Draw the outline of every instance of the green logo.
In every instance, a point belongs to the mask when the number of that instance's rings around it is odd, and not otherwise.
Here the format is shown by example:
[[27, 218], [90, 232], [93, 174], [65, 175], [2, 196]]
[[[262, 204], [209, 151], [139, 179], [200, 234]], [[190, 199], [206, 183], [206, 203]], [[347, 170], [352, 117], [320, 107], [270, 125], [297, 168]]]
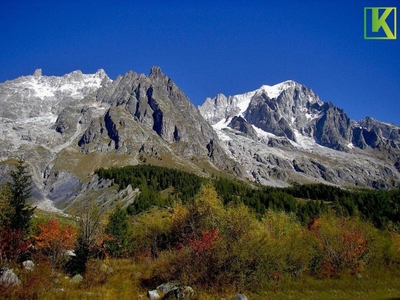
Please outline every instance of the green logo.
[[396, 7], [364, 7], [364, 39], [385, 39], [387, 40], [396, 39], [396, 25], [397, 16]]

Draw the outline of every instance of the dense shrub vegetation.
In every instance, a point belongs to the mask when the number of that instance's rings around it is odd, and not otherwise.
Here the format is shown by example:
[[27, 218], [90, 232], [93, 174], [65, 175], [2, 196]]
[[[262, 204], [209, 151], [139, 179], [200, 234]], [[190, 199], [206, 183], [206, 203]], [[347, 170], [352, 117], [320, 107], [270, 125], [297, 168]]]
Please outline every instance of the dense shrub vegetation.
[[[194, 287], [197, 292], [197, 299], [212, 299], [242, 291], [252, 293], [254, 299], [265, 299], [265, 293], [270, 291], [276, 293], [292, 286], [302, 289], [313, 289], [309, 282], [316, 284], [316, 280], [327, 282], [333, 278], [346, 283], [355, 281], [356, 289], [365, 293], [369, 288], [367, 282], [378, 284], [381, 278], [399, 279], [400, 252], [399, 215], [399, 191], [346, 190], [324, 185], [297, 185], [283, 189], [254, 186], [224, 178], [206, 179], [178, 170], [143, 165], [132, 167], [101, 169], [96, 173], [103, 178], [113, 179], [122, 190], [130, 184], [140, 189], [141, 193], [135, 204], [126, 208], [117, 205], [109, 212], [102, 211], [91, 198], [81, 205], [79, 218], [52, 216], [32, 218], [33, 210], [26, 202], [29, 192], [29, 180], [25, 180], [22, 188], [24, 197], [18, 203], [24, 207], [16, 211], [14, 194], [19, 180], [14, 179], [12, 184], [0, 188], [0, 267], [14, 268], [23, 283], [18, 287], [0, 287], [1, 295], [7, 299], [28, 299], [81, 298], [83, 291], [89, 290], [105, 299], [133, 299], [164, 282], [175, 281]], [[32, 272], [24, 271], [19, 264], [28, 257], [38, 264]], [[16, 229], [10, 225], [17, 214], [24, 214], [24, 226]], [[76, 286], [64, 275], [73, 276], [81, 273], [85, 280]], [[29, 179], [25, 164], [20, 160], [21, 171], [19, 176]], [[75, 256], [64, 255], [71, 249], [75, 250]], [[205, 292], [216, 296], [198, 296]], [[119, 268], [115, 273], [109, 264]]]
[[260, 218], [247, 206], [240, 203], [224, 205], [213, 186], [209, 183], [202, 186], [192, 203], [185, 205], [176, 202], [171, 212], [153, 207], [148, 213], [138, 215], [133, 223], [133, 256], [138, 258], [146, 256], [153, 260], [147, 275], [148, 279], [157, 279], [161, 281], [178, 280], [184, 283], [199, 286], [206, 289], [212, 287], [216, 288], [233, 287], [241, 289], [261, 290], [270, 289], [279, 284], [281, 278], [300, 278], [304, 276], [312, 276], [318, 278], [339, 277], [345, 274], [362, 274], [368, 269], [390, 268], [398, 265], [398, 249], [394, 245], [398, 237], [397, 233], [384, 233], [370, 223], [362, 221], [357, 217], [339, 217], [332, 211], [311, 220], [307, 226], [302, 225], [294, 213], [269, 210]]

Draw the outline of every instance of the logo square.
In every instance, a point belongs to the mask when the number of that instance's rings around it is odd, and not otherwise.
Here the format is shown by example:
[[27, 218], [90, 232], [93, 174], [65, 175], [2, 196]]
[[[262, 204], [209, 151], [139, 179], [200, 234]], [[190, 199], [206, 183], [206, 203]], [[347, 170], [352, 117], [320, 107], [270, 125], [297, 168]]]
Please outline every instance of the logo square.
[[387, 40], [393, 40], [397, 38], [397, 11], [396, 7], [364, 7], [364, 39]]

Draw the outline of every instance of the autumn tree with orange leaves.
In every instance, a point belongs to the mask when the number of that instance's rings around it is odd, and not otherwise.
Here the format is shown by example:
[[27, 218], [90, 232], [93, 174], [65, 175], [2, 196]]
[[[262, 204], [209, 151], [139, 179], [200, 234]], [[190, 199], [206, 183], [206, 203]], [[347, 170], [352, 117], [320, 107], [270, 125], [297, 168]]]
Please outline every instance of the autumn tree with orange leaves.
[[77, 235], [75, 231], [72, 226], [60, 225], [57, 219], [51, 219], [39, 225], [40, 233], [38, 236], [34, 236], [36, 243], [37, 248], [44, 254], [48, 256], [50, 261], [54, 267], [59, 267], [64, 257], [65, 252], [70, 249], [73, 249], [75, 244]]

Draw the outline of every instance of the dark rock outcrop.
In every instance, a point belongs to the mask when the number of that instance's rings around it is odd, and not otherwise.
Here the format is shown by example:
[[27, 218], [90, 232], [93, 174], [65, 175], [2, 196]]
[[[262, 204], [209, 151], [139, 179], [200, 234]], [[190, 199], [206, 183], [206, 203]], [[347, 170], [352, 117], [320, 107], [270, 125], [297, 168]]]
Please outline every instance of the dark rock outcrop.
[[239, 116], [238, 116], [233, 117], [233, 118], [228, 126], [234, 129], [243, 133], [247, 136], [253, 139], [257, 139], [257, 134], [255, 130], [253, 128], [243, 117]]
[[289, 139], [295, 141], [295, 137], [294, 133], [292, 129], [288, 123], [279, 111], [276, 99], [271, 99], [264, 93], [260, 95], [253, 97], [246, 112], [246, 118], [249, 123], [253, 124], [258, 127], [267, 132], [273, 133], [277, 136], [287, 137]]
[[320, 145], [328, 147], [336, 150], [343, 151], [348, 151], [346, 146], [349, 142], [351, 135], [351, 121], [343, 110], [338, 108], [334, 106], [330, 103], [325, 103], [323, 106], [324, 115], [317, 121], [316, 126], [315, 137], [317, 141]]

